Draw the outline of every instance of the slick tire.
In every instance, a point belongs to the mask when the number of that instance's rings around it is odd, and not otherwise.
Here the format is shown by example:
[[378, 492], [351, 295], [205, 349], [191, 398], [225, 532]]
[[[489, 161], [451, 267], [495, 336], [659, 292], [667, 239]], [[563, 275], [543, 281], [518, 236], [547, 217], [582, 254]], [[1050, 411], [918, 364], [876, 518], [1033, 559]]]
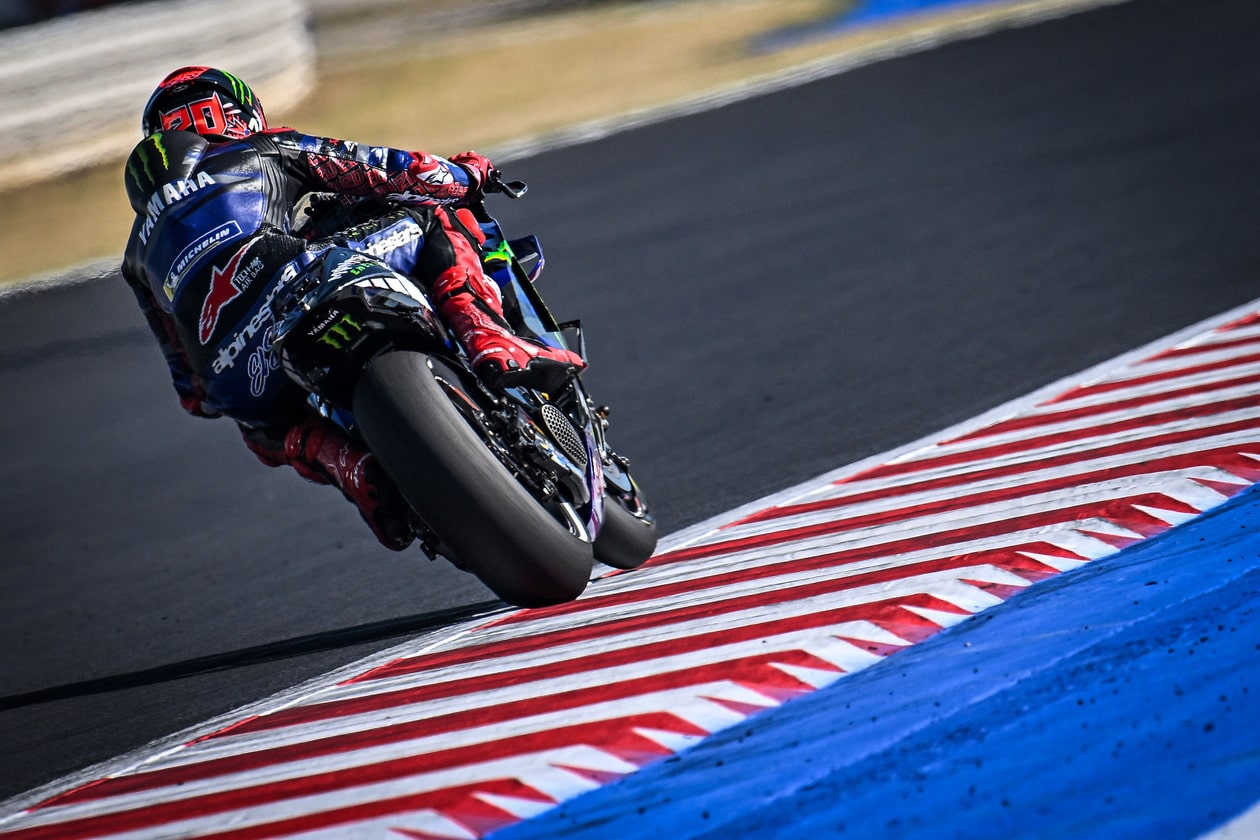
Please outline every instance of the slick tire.
[[524, 607], [538, 607], [571, 601], [583, 592], [592, 574], [593, 548], [557, 521], [512, 477], [455, 407], [436, 379], [425, 354], [398, 351], [381, 355], [368, 364], [354, 390], [353, 411], [362, 436], [421, 519], [437, 533], [456, 565], [474, 574], [505, 602]]
[[638, 518], [628, 510], [615, 498], [610, 495], [605, 502], [605, 519], [594, 544], [595, 559], [611, 567], [626, 570], [638, 568], [650, 558], [657, 544], [658, 536], [655, 523], [650, 518]]

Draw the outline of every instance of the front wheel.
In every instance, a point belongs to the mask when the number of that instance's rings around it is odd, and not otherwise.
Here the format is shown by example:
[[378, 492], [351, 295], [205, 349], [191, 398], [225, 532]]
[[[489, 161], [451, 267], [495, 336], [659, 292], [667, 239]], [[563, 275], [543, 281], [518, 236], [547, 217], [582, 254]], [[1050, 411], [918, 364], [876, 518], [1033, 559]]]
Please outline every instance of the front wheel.
[[637, 568], [647, 561], [655, 549], [658, 538], [656, 524], [646, 502], [636, 484], [626, 474], [625, 479], [633, 490], [623, 498], [615, 487], [610, 487], [604, 503], [604, 519], [594, 544], [594, 556], [600, 562], [618, 569], [629, 570]]
[[613, 456], [604, 467], [605, 490], [604, 503], [604, 522], [595, 541], [595, 560], [618, 569], [635, 569], [646, 563], [656, 548], [656, 520], [638, 484], [626, 470], [626, 459]]
[[367, 365], [354, 389], [353, 412], [363, 438], [420, 517], [438, 535], [455, 563], [475, 575], [502, 599], [517, 606], [536, 607], [574, 600], [584, 591], [592, 571], [593, 547], [550, 515], [539, 502], [518, 483], [454, 407], [423, 354], [397, 351], [379, 356]]

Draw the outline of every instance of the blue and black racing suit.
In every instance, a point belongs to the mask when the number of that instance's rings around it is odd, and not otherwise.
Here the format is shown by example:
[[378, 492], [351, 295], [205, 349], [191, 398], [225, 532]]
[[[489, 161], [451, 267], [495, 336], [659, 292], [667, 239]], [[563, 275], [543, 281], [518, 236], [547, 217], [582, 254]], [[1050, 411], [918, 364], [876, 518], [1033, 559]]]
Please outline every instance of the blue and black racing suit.
[[[473, 187], [467, 169], [442, 157], [311, 136], [281, 128], [218, 144], [186, 131], [157, 132], [138, 144], [126, 163], [125, 184], [136, 217], [125, 252], [122, 270], [162, 348], [183, 408], [200, 416], [228, 415], [247, 427], [281, 426], [294, 420], [306, 396], [284, 375], [269, 352], [274, 328], [269, 302], [277, 290], [328, 247], [343, 245], [372, 254], [392, 268], [427, 282], [454, 265], [473, 260], [470, 269], [480, 271], [472, 249], [453, 238], [472, 236], [445, 207], [465, 199]], [[310, 242], [293, 234], [293, 208], [302, 194], [331, 192], [347, 198], [391, 199], [410, 207], [338, 236]]]

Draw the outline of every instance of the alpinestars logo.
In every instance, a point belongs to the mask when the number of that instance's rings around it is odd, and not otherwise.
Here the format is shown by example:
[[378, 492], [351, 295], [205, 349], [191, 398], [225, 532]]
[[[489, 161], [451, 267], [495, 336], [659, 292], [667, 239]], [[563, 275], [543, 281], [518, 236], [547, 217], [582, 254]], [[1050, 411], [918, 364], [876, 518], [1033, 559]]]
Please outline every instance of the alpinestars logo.
[[208, 344], [217, 326], [221, 310], [245, 291], [262, 270], [263, 262], [260, 257], [256, 257], [242, 269], [238, 267], [254, 242], [248, 242], [237, 251], [223, 268], [213, 267], [210, 288], [203, 304], [199, 322], [199, 337], [202, 344]]

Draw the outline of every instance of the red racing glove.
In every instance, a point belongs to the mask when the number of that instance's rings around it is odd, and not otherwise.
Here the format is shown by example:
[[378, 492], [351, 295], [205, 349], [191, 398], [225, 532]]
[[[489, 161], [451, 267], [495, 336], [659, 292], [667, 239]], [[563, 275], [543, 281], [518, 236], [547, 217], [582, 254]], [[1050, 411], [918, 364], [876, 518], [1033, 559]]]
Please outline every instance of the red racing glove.
[[474, 151], [464, 151], [449, 157], [450, 161], [459, 165], [469, 172], [471, 183], [469, 192], [473, 194], [482, 192], [486, 184], [495, 170], [493, 163], [486, 157]]

